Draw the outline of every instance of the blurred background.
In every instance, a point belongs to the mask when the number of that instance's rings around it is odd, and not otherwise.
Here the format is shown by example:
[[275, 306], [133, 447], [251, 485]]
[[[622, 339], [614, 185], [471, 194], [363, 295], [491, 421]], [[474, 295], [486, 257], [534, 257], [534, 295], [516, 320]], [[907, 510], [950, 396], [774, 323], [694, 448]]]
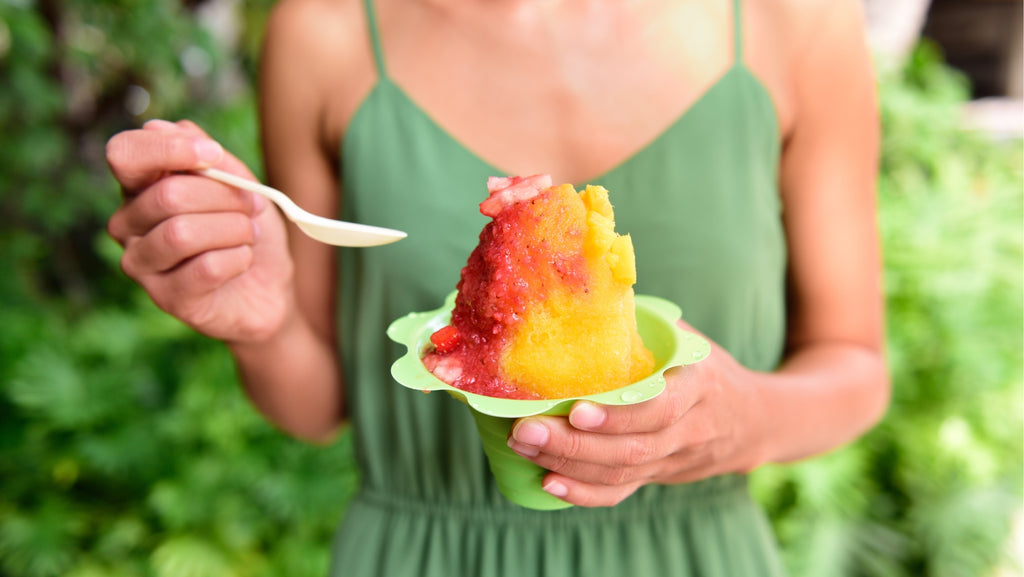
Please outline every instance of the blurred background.
[[[252, 86], [263, 25], [272, 0], [0, 0], [0, 576], [25, 577], [296, 577], [324, 575], [333, 530], [357, 481], [348, 437], [328, 447], [313, 447], [285, 437], [262, 420], [240, 392], [227, 350], [162, 314], [118, 269], [120, 250], [104, 233], [105, 221], [119, 203], [119, 191], [106, 169], [103, 145], [112, 134], [154, 118], [192, 118], [261, 174]], [[1022, 317], [1022, 202], [1021, 5], [1020, 1], [865, 0], [871, 40], [876, 52], [884, 134], [882, 168], [878, 184], [894, 399], [883, 423], [850, 447], [794, 466], [762, 468], [752, 476], [755, 495], [769, 510], [793, 577], [1006, 577], [1022, 575]]]

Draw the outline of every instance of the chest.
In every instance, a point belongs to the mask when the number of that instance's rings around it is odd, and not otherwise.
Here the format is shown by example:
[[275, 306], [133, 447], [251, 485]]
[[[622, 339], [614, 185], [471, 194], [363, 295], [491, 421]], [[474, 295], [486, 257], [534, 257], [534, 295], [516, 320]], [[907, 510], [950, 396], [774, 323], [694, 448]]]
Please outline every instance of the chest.
[[[552, 12], [536, 4], [501, 14], [446, 10], [424, 5], [398, 7], [392, 0], [377, 1], [376, 31], [384, 74], [414, 105], [454, 139], [490, 165], [507, 174], [530, 174], [542, 167], [558, 181], [583, 183], [603, 174], [642, 150], [701, 101], [737, 62], [736, 24], [730, 1], [647, 3], [633, 10], [622, 6], [581, 8], [574, 12]], [[508, 25], [495, 29], [494, 21], [504, 22]]]

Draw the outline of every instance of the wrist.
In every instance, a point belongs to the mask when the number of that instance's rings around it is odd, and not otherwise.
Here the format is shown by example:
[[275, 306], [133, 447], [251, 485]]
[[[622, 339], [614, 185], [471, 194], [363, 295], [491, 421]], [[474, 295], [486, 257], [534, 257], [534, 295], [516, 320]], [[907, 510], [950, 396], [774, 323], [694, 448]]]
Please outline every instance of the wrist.
[[235, 339], [224, 339], [229, 351], [242, 363], [247, 359], [258, 359], [277, 350], [288, 347], [287, 343], [303, 338], [303, 334], [310, 330], [303, 316], [295, 304], [295, 300], [289, 296], [287, 302], [278, 309], [277, 318], [262, 318], [255, 330], [240, 331], [246, 337]]
[[322, 443], [332, 440], [344, 416], [343, 396], [340, 366], [332, 343], [317, 331], [300, 310], [288, 315], [277, 331], [260, 340], [235, 341], [226, 343], [235, 360], [239, 378], [248, 397], [265, 417], [288, 434], [311, 442]]
[[781, 425], [777, 388], [773, 384], [772, 374], [753, 370], [739, 366], [741, 382], [745, 383], [741, 394], [746, 399], [743, 420], [748, 424], [745, 439], [745, 448], [738, 472], [748, 473], [766, 464], [773, 463]]

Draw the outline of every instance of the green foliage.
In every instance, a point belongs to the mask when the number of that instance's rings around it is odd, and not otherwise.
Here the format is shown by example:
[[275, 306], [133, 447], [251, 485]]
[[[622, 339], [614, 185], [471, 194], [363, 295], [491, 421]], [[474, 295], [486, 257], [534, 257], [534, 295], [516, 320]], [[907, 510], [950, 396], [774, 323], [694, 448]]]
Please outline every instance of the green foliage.
[[[230, 64], [251, 72], [254, 52], [233, 53], [216, 42], [196, 14], [177, 3], [154, 0], [83, 2], [0, 2], [0, 252], [0, 450], [0, 575], [19, 577], [151, 576], [155, 577], [282, 576], [325, 574], [331, 536], [356, 479], [348, 437], [327, 448], [313, 447], [284, 436], [261, 419], [240, 390], [229, 355], [221, 345], [198, 336], [157, 309], [119, 270], [120, 249], [102, 231], [120, 198], [102, 155], [107, 137], [153, 116], [194, 118], [259, 172], [254, 104], [249, 87], [226, 97], [217, 80]], [[247, 4], [246, 19], [257, 24], [239, 41], [252, 47], [270, 0]], [[194, 60], [208, 54], [211, 66], [204, 74], [189, 73], [185, 55]]]
[[892, 405], [884, 421], [863, 439], [833, 454], [794, 466], [768, 468], [754, 475], [756, 493], [768, 506], [795, 574], [861, 577], [977, 577], [991, 575], [993, 567], [1005, 563], [1006, 543], [1012, 524], [1022, 518], [1022, 316], [1022, 142], [997, 142], [963, 130], [958, 123], [969, 88], [963, 78], [943, 65], [936, 50], [927, 43], [918, 48], [906, 69], [880, 79], [883, 130], [882, 170], [879, 182], [880, 224], [885, 256], [885, 290], [888, 311], [888, 352], [893, 385]]
[[[239, 389], [227, 351], [163, 314], [117, 269], [120, 250], [102, 231], [120, 198], [102, 157], [107, 137], [151, 117], [194, 118], [259, 173], [254, 103], [249, 87], [269, 0], [239, 3], [241, 35], [233, 46], [204, 25], [203, 3], [154, 0], [0, 0], [0, 314], [0, 575], [16, 577], [77, 577], [300, 576], [326, 573], [331, 535], [356, 481], [348, 437], [329, 447], [312, 447], [288, 438], [262, 420]], [[956, 126], [968, 86], [924, 46], [905, 70], [881, 80], [884, 143], [880, 198], [894, 398], [888, 416], [873, 432], [845, 449], [795, 466], [765, 468], [754, 476], [756, 494], [769, 508], [794, 576], [933, 577], [987, 576], [1002, 559], [1008, 528], [1021, 509], [1022, 253], [1021, 144], [989, 142]], [[223, 81], [235, 71], [244, 79], [240, 90]]]

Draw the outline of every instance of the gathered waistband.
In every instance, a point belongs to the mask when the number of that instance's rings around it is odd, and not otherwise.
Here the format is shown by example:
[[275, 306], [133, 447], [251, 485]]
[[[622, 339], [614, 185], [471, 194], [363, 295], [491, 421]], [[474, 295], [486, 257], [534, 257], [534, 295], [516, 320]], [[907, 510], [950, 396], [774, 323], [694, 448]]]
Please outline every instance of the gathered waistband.
[[363, 506], [401, 516], [434, 517], [487, 524], [506, 524], [518, 522], [573, 525], [616, 521], [647, 520], [711, 506], [721, 506], [729, 502], [750, 502], [746, 475], [725, 475], [694, 483], [671, 486], [654, 485], [645, 487], [617, 506], [593, 508], [575, 507], [554, 511], [539, 511], [523, 508], [497, 497], [492, 503], [449, 500], [428, 500], [420, 497], [369, 487], [361, 487], [350, 504], [350, 508]]

